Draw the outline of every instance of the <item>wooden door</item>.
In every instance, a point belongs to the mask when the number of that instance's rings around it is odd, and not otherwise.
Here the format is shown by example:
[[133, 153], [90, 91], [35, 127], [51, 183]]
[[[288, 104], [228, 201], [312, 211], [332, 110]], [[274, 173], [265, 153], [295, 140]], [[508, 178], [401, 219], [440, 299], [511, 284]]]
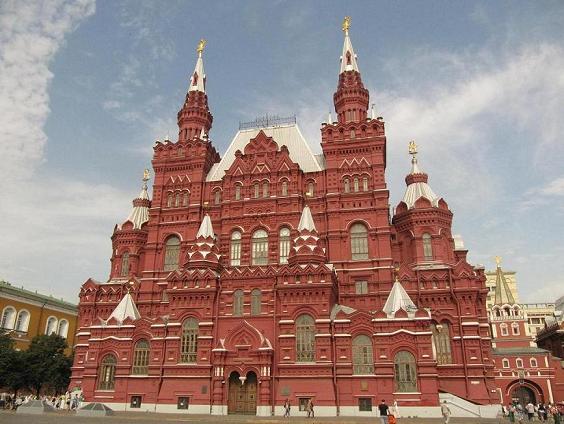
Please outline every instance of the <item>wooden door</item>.
[[233, 372], [229, 377], [228, 400], [228, 414], [247, 414], [256, 415], [257, 378], [255, 372], [249, 372], [243, 385], [237, 372]]

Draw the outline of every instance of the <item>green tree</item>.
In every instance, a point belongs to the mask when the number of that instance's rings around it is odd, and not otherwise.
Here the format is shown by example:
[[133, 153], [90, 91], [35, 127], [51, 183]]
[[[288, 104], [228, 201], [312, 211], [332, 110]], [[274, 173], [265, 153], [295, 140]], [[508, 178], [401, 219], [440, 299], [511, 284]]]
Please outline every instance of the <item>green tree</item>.
[[72, 360], [65, 355], [64, 351], [67, 347], [66, 339], [54, 334], [49, 335], [40, 335], [33, 338], [28, 349], [24, 355], [26, 366], [26, 382], [29, 389], [34, 391], [38, 397], [42, 388], [48, 387], [57, 392], [64, 391], [69, 382], [70, 372], [70, 368], [72, 364]]
[[20, 351], [16, 351], [14, 347], [14, 342], [11, 338], [8, 333], [0, 334], [0, 388], [5, 388], [16, 394], [21, 388], [25, 387], [26, 383], [24, 353]]

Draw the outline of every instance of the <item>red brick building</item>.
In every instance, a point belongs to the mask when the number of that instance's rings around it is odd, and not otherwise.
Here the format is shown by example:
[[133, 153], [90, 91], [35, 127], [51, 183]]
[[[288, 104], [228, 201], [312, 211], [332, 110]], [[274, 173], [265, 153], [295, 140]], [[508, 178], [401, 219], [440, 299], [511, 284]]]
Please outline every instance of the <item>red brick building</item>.
[[528, 327], [526, 311], [516, 301], [506, 281], [498, 259], [496, 271], [496, 287], [494, 304], [489, 311], [493, 337], [492, 342], [493, 348], [493, 356], [496, 367], [496, 383], [504, 404], [515, 402], [525, 405], [530, 402], [534, 404], [564, 401], [564, 371], [561, 359], [553, 356], [549, 350], [538, 347]]
[[72, 384], [82, 388], [88, 401], [100, 401], [121, 409], [136, 408], [170, 412], [280, 414], [285, 399], [290, 399], [295, 416], [311, 397], [318, 415], [376, 415], [379, 400], [396, 401], [405, 415], [439, 416], [439, 395], [470, 405], [483, 415], [491, 414], [499, 400], [495, 385], [483, 270], [466, 263], [466, 249], [452, 238], [452, 213], [444, 200], [430, 189], [427, 175], [418, 168], [415, 143], [411, 144], [412, 168], [406, 178], [406, 193], [391, 217], [385, 173], [387, 163], [384, 121], [369, 110], [369, 91], [364, 87], [347, 26], [334, 102], [337, 119], [321, 124], [321, 154], [314, 154], [293, 120], [265, 120], [241, 127], [223, 156], [219, 155], [208, 135], [213, 121], [208, 102], [201, 44], [186, 99], [178, 114], [178, 140], [157, 141], [154, 146], [152, 199], [147, 192], [147, 178], [126, 222], [114, 228], [110, 278], [105, 284], [89, 279], [80, 290], [79, 325]]

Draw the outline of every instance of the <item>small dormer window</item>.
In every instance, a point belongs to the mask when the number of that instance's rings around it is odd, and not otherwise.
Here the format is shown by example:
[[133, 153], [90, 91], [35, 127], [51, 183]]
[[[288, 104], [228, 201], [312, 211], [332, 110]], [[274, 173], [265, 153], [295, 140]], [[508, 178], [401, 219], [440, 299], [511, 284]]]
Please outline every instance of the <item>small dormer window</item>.
[[196, 86], [197, 86], [198, 80], [198, 75], [196, 71], [193, 75], [193, 84], [191, 85]]
[[346, 63], [347, 65], [351, 65], [351, 53], [348, 51], [347, 50], [346, 57]]

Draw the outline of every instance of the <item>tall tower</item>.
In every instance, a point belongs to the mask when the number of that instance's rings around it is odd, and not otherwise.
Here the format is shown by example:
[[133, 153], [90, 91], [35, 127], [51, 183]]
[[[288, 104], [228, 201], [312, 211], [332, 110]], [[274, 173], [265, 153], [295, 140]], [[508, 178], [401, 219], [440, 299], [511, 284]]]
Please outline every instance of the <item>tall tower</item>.
[[[375, 309], [382, 306], [392, 286], [391, 232], [389, 218], [389, 195], [385, 180], [386, 154], [386, 140], [383, 120], [367, 116], [369, 100], [368, 90], [363, 85], [357, 57], [354, 51], [350, 37], [350, 18], [346, 17], [343, 23], [344, 40], [337, 89], [333, 97], [338, 122], [325, 122], [321, 129], [323, 150], [326, 166], [328, 261], [335, 264], [340, 279], [339, 302], [353, 307], [358, 306]], [[366, 269], [379, 271], [368, 276]], [[356, 286], [367, 288], [359, 291]], [[362, 238], [367, 241], [357, 242]]]
[[213, 117], [209, 109], [207, 95], [205, 90], [206, 86], [206, 76], [204, 70], [203, 53], [207, 40], [201, 39], [196, 48], [198, 55], [194, 71], [190, 79], [190, 85], [187, 93], [185, 102], [177, 115], [179, 131], [179, 140], [184, 141], [209, 134], [213, 121]]

